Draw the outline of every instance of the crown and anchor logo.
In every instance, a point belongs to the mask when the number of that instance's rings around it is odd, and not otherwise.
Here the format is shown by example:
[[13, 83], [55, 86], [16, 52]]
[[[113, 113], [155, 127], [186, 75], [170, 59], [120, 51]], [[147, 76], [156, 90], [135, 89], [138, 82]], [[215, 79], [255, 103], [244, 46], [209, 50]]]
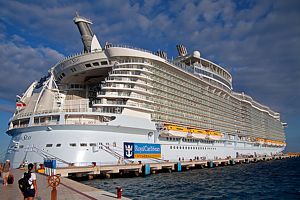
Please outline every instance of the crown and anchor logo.
[[134, 151], [133, 153], [134, 144], [132, 143], [124, 143], [124, 157], [127, 158], [134, 158]]

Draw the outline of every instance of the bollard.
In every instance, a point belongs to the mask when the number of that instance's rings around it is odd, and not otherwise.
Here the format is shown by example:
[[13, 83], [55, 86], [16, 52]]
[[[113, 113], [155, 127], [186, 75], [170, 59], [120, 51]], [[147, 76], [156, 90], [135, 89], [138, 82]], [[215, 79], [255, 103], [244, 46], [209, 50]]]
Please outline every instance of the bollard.
[[150, 175], [151, 171], [150, 164], [145, 164], [143, 167], [143, 175], [145, 176]]
[[213, 168], [214, 164], [213, 161], [209, 161], [208, 164], [209, 168]]
[[235, 165], [235, 160], [231, 159], [233, 160], [230, 160], [230, 164], [233, 165]]
[[122, 194], [123, 190], [122, 187], [116, 187], [117, 193], [117, 199], [121, 199], [122, 198]]
[[110, 177], [112, 176], [108, 173], [105, 173], [105, 177], [108, 179], [112, 178]]
[[51, 200], [57, 200], [57, 191], [55, 187], [53, 189], [52, 187], [51, 196]]

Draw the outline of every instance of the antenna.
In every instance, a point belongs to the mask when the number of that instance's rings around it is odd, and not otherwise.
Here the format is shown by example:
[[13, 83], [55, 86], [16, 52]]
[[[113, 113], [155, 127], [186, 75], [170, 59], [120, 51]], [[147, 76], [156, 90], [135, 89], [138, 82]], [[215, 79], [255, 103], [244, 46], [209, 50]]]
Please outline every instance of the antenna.
[[186, 47], [182, 46], [184, 45], [179, 44], [177, 45], [176, 46], [177, 50], [180, 57], [185, 56], [187, 55], [187, 51]]

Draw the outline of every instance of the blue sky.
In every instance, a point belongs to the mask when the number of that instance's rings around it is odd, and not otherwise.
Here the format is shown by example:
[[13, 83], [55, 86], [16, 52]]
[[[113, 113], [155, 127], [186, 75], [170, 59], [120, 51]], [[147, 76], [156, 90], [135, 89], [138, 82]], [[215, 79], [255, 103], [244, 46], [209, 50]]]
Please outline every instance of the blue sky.
[[175, 45], [180, 43], [185, 45], [189, 52], [199, 49], [202, 57], [209, 59], [223, 66], [232, 73], [234, 90], [247, 93], [258, 101], [281, 113], [281, 119], [289, 124], [286, 130], [288, 143], [287, 150], [300, 152], [300, 34], [300, 1], [292, 0], [280, 0], [242, 1], [232, 0], [192, 1], [176, 0], [172, 1], [158, 0], [136, 1], [116, 0], [82, 1], [8, 1], [0, 0], [0, 100], [0, 157], [10, 138], [5, 133], [8, 120], [11, 116], [15, 105], [15, 95], [22, 93], [31, 82], [38, 79], [46, 73], [48, 69], [65, 56], [82, 51], [82, 45], [78, 31], [72, 20], [77, 10], [81, 15], [91, 18], [94, 23], [93, 29], [102, 45], [107, 41], [117, 44], [126, 44], [154, 51], [159, 49], [167, 52], [169, 58], [177, 56]]

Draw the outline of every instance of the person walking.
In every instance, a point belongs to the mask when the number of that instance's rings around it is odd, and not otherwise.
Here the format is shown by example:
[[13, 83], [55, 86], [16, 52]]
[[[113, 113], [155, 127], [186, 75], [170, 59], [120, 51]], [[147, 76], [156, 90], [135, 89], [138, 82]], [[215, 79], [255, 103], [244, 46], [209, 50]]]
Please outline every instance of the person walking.
[[25, 176], [28, 177], [28, 184], [30, 185], [29, 189], [28, 189], [23, 192], [24, 198], [24, 200], [34, 200], [34, 197], [37, 196], [38, 196], [38, 192], [36, 178], [36, 174], [32, 172], [33, 168], [34, 165], [32, 163], [28, 164], [28, 172], [23, 174], [23, 179]]
[[0, 176], [2, 177], [3, 164], [1, 162], [0, 165]]
[[10, 174], [10, 160], [6, 160], [5, 164], [4, 165], [2, 170], [3, 184], [5, 186], [9, 185], [8, 184], [7, 182], [9, 174]]

